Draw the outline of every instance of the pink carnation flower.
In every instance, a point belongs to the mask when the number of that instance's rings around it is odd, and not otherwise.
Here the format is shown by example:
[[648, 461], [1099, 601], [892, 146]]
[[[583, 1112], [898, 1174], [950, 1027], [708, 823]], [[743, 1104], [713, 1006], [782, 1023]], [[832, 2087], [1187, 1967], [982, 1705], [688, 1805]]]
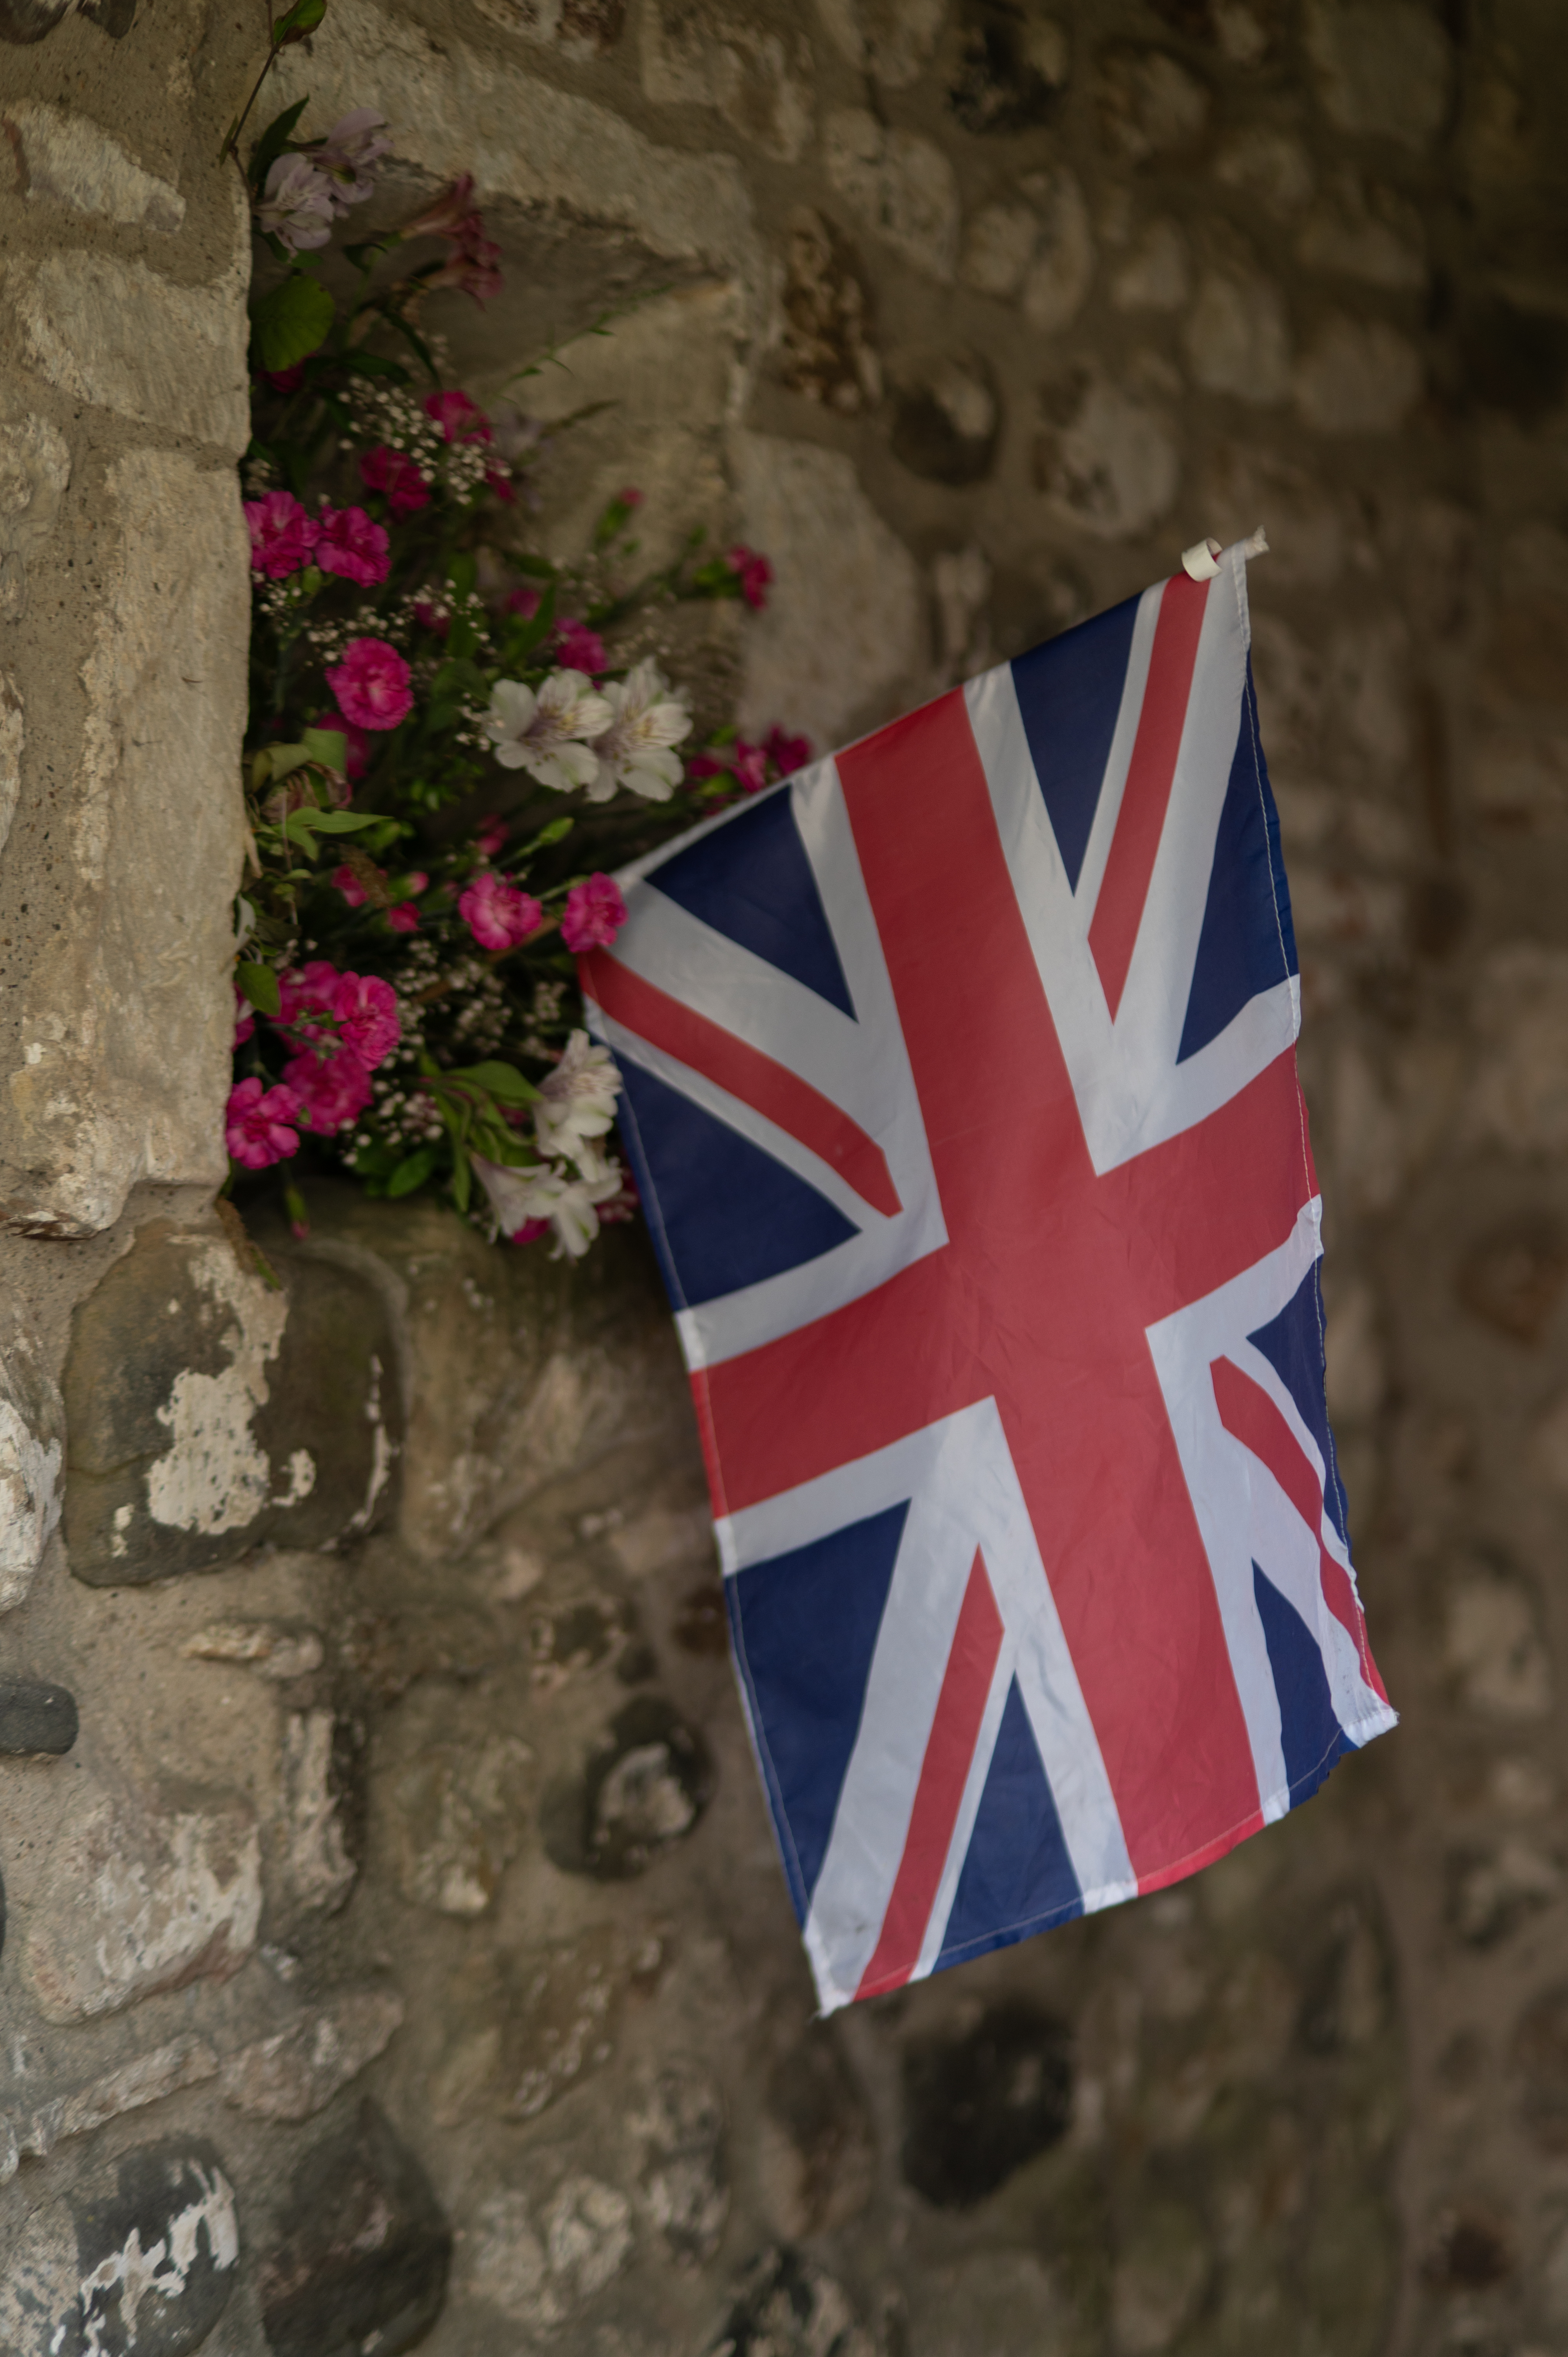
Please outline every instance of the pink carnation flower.
[[457, 908], [482, 948], [499, 952], [517, 946], [537, 930], [544, 918], [542, 904], [489, 870], [479, 873], [459, 898]]
[[328, 1059], [306, 1049], [294, 1056], [285, 1067], [285, 1092], [290, 1093], [299, 1107], [298, 1118], [315, 1134], [332, 1135], [358, 1114], [371, 1099], [372, 1088], [370, 1069], [356, 1056], [343, 1049]]
[[562, 939], [567, 949], [577, 955], [597, 947], [609, 947], [627, 920], [628, 911], [619, 888], [609, 876], [598, 872], [572, 888], [568, 896], [561, 925]]
[[350, 907], [357, 908], [363, 905], [367, 897], [364, 886], [350, 866], [344, 865], [332, 871], [330, 880]]
[[486, 858], [495, 858], [505, 845], [508, 834], [507, 822], [498, 814], [488, 819], [476, 834], [474, 840], [476, 846]]
[[537, 614], [542, 601], [542, 592], [531, 587], [519, 587], [510, 593], [505, 601], [506, 610], [515, 613], [526, 620], [531, 619]]
[[726, 551], [726, 559], [738, 578], [741, 595], [748, 605], [758, 611], [766, 606], [768, 590], [774, 579], [773, 567], [766, 556], [744, 544], [736, 544]]
[[339, 510], [323, 509], [318, 521], [318, 534], [315, 549], [315, 561], [324, 572], [339, 576], [365, 587], [385, 581], [391, 566], [387, 532], [357, 505]]
[[426, 394], [423, 404], [425, 414], [440, 425], [446, 440], [449, 443], [477, 440], [487, 444], [491, 440], [491, 427], [488, 416], [466, 393], [456, 387]]
[[602, 638], [579, 619], [568, 618], [557, 623], [554, 633], [555, 650], [559, 662], [564, 668], [579, 671], [591, 676], [596, 676], [607, 668], [607, 657]]
[[248, 1168], [260, 1169], [293, 1156], [298, 1149], [298, 1135], [289, 1125], [299, 1118], [302, 1100], [287, 1083], [266, 1090], [261, 1078], [252, 1076], [237, 1083], [231, 1092], [226, 1111], [225, 1134], [229, 1156]]
[[351, 783], [364, 776], [369, 765], [370, 741], [364, 730], [352, 725], [340, 712], [333, 711], [317, 716], [310, 725], [318, 729], [340, 733], [345, 737], [345, 773]]
[[285, 491], [273, 491], [261, 500], [243, 503], [252, 545], [252, 567], [270, 578], [280, 579], [297, 572], [306, 564], [317, 541], [318, 527], [296, 500]]
[[379, 446], [362, 454], [359, 461], [360, 476], [368, 490], [382, 492], [393, 517], [412, 513], [428, 503], [429, 487], [427, 479], [409, 457], [386, 446]]
[[391, 929], [399, 933], [407, 933], [418, 929], [420, 920], [417, 910], [410, 903], [395, 905], [385, 912], [387, 923]]
[[326, 679], [346, 717], [357, 726], [375, 732], [395, 728], [413, 708], [409, 665], [390, 643], [371, 637], [349, 640], [341, 663], [327, 671]]
[[327, 960], [312, 960], [302, 967], [285, 970], [279, 976], [280, 1006], [276, 1021], [280, 1028], [309, 1041], [334, 1042], [337, 1030], [329, 1018], [335, 1016], [340, 973]]
[[776, 724], [768, 732], [763, 741], [764, 749], [782, 777], [789, 777], [811, 759], [811, 744], [809, 737], [788, 735], [782, 727]]
[[338, 977], [333, 1010], [338, 1017], [342, 1049], [373, 1070], [392, 1050], [401, 1039], [401, 1022], [394, 991], [385, 980], [344, 972]]
[[542, 1219], [533, 1219], [526, 1222], [510, 1234], [509, 1241], [514, 1245], [522, 1246], [537, 1241], [551, 1232], [551, 1222]]
[[736, 741], [735, 749], [734, 774], [738, 784], [746, 793], [755, 793], [767, 783], [767, 753], [763, 745], [751, 745], [742, 739]]

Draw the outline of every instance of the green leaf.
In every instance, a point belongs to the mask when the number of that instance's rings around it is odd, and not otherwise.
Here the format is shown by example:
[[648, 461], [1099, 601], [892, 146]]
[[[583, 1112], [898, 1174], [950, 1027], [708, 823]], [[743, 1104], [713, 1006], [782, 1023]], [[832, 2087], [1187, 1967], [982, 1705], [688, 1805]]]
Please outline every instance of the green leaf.
[[477, 580], [477, 561], [472, 554], [465, 552], [455, 556], [449, 567], [448, 579], [456, 597], [464, 599], [473, 593]]
[[515, 856], [519, 859], [527, 859], [540, 850], [551, 846], [563, 840], [573, 829], [575, 821], [570, 816], [563, 816], [550, 822]]
[[437, 1157], [434, 1149], [426, 1147], [401, 1161], [387, 1180], [386, 1192], [388, 1199], [396, 1199], [413, 1191], [427, 1179], [435, 1167]]
[[541, 1092], [514, 1067], [502, 1061], [485, 1061], [472, 1067], [453, 1069], [446, 1075], [449, 1080], [484, 1090], [501, 1103], [519, 1104], [537, 1102]]
[[239, 963], [235, 970], [236, 982], [249, 1002], [258, 1012], [270, 1017], [276, 1017], [280, 1008], [280, 991], [278, 978], [274, 969], [264, 964], [247, 961]]
[[374, 826], [379, 823], [376, 814], [331, 810], [296, 813], [295, 816], [307, 819], [315, 831], [328, 834], [341, 834], [357, 832]]
[[285, 1210], [296, 1239], [302, 1241], [308, 1236], [311, 1224], [306, 1202], [299, 1189], [290, 1181], [285, 1181], [283, 1189]]
[[327, 0], [295, 0], [295, 4], [272, 24], [272, 38], [276, 48], [304, 39], [320, 26], [327, 12]]
[[466, 1212], [470, 1200], [472, 1175], [467, 1157], [459, 1140], [455, 1137], [453, 1141], [454, 1167], [450, 1182], [454, 1200], [459, 1212]]
[[302, 732], [301, 744], [310, 757], [339, 773], [344, 771], [347, 749], [346, 736], [339, 730], [308, 727]]
[[308, 102], [303, 98], [275, 117], [260, 135], [252, 152], [250, 176], [252, 186], [260, 192], [274, 162], [285, 150]]
[[272, 371], [290, 368], [320, 347], [330, 328], [335, 313], [333, 299], [326, 288], [307, 274], [295, 270], [259, 300], [252, 314], [252, 339], [263, 367]]

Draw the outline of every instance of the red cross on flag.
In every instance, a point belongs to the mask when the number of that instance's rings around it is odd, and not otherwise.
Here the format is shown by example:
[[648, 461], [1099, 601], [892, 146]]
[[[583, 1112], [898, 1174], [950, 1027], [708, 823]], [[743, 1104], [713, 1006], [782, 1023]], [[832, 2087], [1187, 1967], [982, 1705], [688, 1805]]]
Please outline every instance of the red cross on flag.
[[1301, 995], [1276, 817], [1259, 741], [1241, 551], [1200, 582], [1184, 573], [930, 705], [651, 855], [620, 878], [630, 914], [613, 948], [582, 961], [591, 1025], [618, 1058], [623, 1129], [676, 1313], [703, 1440], [737, 1672], [785, 1870], [826, 2009], [1187, 1876], [1312, 1794], [1337, 1760], [1395, 1723], [1366, 1640], [1325, 1403], [1318, 1196], [1294, 1053]]

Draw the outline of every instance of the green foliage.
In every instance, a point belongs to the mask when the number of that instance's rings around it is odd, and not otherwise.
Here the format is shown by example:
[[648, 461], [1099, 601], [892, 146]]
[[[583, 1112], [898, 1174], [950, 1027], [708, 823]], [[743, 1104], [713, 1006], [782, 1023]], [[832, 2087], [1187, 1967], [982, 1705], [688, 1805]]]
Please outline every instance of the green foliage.
[[260, 299], [252, 311], [252, 343], [262, 368], [280, 372], [298, 363], [318, 349], [331, 330], [336, 307], [331, 295], [312, 274], [296, 268]]

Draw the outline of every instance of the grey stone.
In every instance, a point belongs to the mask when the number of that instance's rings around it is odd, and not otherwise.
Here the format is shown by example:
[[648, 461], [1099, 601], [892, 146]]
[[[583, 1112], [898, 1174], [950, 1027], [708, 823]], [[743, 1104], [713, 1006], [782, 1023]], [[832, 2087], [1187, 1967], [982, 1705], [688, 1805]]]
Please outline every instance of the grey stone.
[[234, 2195], [215, 2148], [203, 2139], [182, 2139], [135, 2148], [119, 2160], [113, 2194], [76, 2205], [82, 2357], [184, 2357], [204, 2342], [228, 2304], [241, 2253]]
[[1040, 129], [1056, 116], [1069, 75], [1069, 51], [1068, 37], [1060, 22], [1037, 5], [1014, 6], [1002, 0], [963, 0], [960, 9], [960, 63], [949, 88], [949, 102], [957, 120], [972, 134], [1004, 135]]
[[1404, 335], [1381, 320], [1359, 321], [1339, 314], [1324, 323], [1301, 356], [1294, 373], [1294, 398], [1305, 423], [1320, 433], [1334, 435], [1390, 435], [1402, 425], [1421, 397], [1424, 377], [1419, 352]]
[[[24, 701], [14, 681], [0, 671], [0, 853], [4, 853], [20, 794], [23, 754], [26, 738]], [[0, 597], [8, 596], [7, 576], [0, 561]]]
[[131, 1584], [220, 1564], [265, 1537], [296, 1547], [319, 1546], [369, 1523], [376, 1509], [396, 1441], [393, 1340], [378, 1296], [343, 1266], [283, 1262], [283, 1285], [235, 1225], [184, 1228], [155, 1221], [77, 1312], [64, 1383], [71, 1434], [66, 1541], [75, 1576], [97, 1585]]
[[810, 138], [812, 122], [811, 51], [803, 38], [788, 46], [781, 36], [707, 0], [668, 0], [647, 12], [642, 37], [642, 80], [647, 96], [660, 103], [712, 106], [760, 151], [788, 163], [797, 160]]
[[1444, 1659], [1465, 1706], [1483, 1717], [1505, 1722], [1526, 1723], [1551, 1716], [1552, 1697], [1552, 1664], [1541, 1638], [1536, 1607], [1522, 1581], [1478, 1564], [1449, 1587], [1445, 1604]]
[[1307, 50], [1325, 112], [1338, 129], [1382, 136], [1418, 151], [1434, 139], [1447, 112], [1452, 70], [1450, 43], [1437, 17], [1412, 0], [1310, 0], [1305, 25]]
[[547, 2201], [532, 2201], [521, 2191], [506, 2189], [489, 2196], [480, 2207], [472, 2233], [473, 2250], [465, 2264], [466, 2288], [474, 2296], [548, 2339], [573, 2319], [621, 2272], [631, 2256], [634, 2241], [629, 2201], [617, 2189], [580, 2170], [566, 2174]]
[[929, 660], [920, 576], [911, 554], [874, 510], [847, 455], [747, 432], [734, 438], [736, 473], [748, 539], [769, 553], [776, 573], [768, 608], [747, 633], [740, 725], [756, 737], [777, 720], [807, 732], [817, 747], [844, 741], [862, 714], [885, 706], [902, 683], [915, 683]]
[[1109, 148], [1133, 162], [1195, 145], [1206, 126], [1211, 101], [1205, 84], [1165, 52], [1112, 43], [1101, 51], [1095, 66], [1094, 100], [1102, 138]]
[[81, 2357], [80, 2276], [74, 2222], [63, 2199], [45, 2200], [12, 2224], [4, 2268], [0, 2268], [0, 2348], [13, 2357]]
[[706, 2345], [705, 2357], [874, 2357], [875, 2344], [841, 2286], [813, 2261], [788, 2247], [761, 2252], [745, 2277], [722, 2324]]
[[964, 2211], [993, 2193], [1016, 2169], [1058, 2141], [1066, 2133], [1070, 2111], [1068, 2034], [1060, 2023], [1021, 2003], [993, 2007], [965, 2036], [917, 2040], [905, 2053], [903, 2067], [905, 2121], [901, 2164], [905, 2178], [928, 2201], [941, 2209]]
[[713, 1794], [713, 1765], [706, 1743], [662, 1697], [640, 1695], [623, 1708], [596, 1741], [581, 1771], [558, 1779], [546, 1790], [541, 1808], [541, 1828], [547, 1854], [563, 1870], [612, 1882], [642, 1874], [664, 1850], [693, 1833]]
[[1039, 234], [1039, 218], [1030, 205], [1019, 203], [996, 203], [981, 208], [969, 218], [959, 275], [963, 283], [982, 292], [1004, 298], [1015, 294], [1034, 256]]
[[[15, 621], [21, 618], [27, 603], [27, 561], [53, 532], [70, 474], [70, 452], [63, 436], [50, 420], [25, 409], [19, 403], [6, 402], [0, 409], [0, 619]], [[19, 785], [21, 749], [20, 703], [16, 704], [15, 784], [8, 789], [0, 784], [0, 849], [4, 849]]]
[[48, 1683], [0, 1675], [0, 1753], [16, 1756], [61, 1755], [70, 1750], [78, 1738], [79, 1721], [75, 1699], [67, 1688]]
[[1112, 274], [1110, 291], [1113, 306], [1122, 311], [1150, 310], [1165, 312], [1182, 309], [1187, 300], [1191, 281], [1190, 262], [1186, 240], [1176, 224], [1166, 219], [1153, 222]]
[[1198, 2309], [1213, 2263], [1201, 2219], [1186, 2202], [1153, 2200], [1143, 2208], [1132, 2236], [1118, 2255], [1112, 2285], [1112, 2316], [1117, 2348], [1131, 2357], [1149, 2357], [1172, 2346]]
[[972, 350], [961, 348], [909, 351], [894, 356], [888, 367], [892, 452], [911, 472], [929, 480], [960, 487], [983, 480], [992, 469], [1001, 428], [1000, 404], [989, 368]]
[[956, 177], [948, 159], [935, 144], [916, 132], [883, 126], [866, 109], [843, 108], [830, 113], [823, 126], [822, 147], [825, 176], [865, 229], [889, 244], [918, 269], [944, 283], [954, 276], [958, 257], [960, 206]]
[[638, 2155], [638, 2206], [679, 2266], [700, 2268], [714, 2255], [722, 2237], [730, 2204], [723, 2105], [714, 2081], [693, 2065], [679, 2063], [656, 2072], [630, 2114], [628, 2126]]
[[[575, 1938], [521, 1958], [512, 1992], [495, 2002], [506, 2019], [507, 2061], [502, 2088], [505, 2116], [519, 2120], [534, 2119], [564, 2092], [595, 2075], [613, 2060], [626, 2002], [635, 1993], [648, 1994], [657, 1983], [664, 1959], [664, 1940], [650, 1929], [604, 1923], [587, 1928]], [[467, 2050], [478, 2054], [489, 2025], [475, 2040], [470, 2032]], [[455, 2052], [444, 2069], [459, 2061]], [[493, 2051], [501, 2052], [499, 2035]]]
[[329, 1708], [291, 1713], [285, 1724], [281, 1778], [283, 1803], [277, 1833], [281, 1853], [278, 1862], [284, 1890], [283, 1920], [291, 1922], [305, 1914], [334, 1911], [347, 1901], [359, 1867], [360, 1764], [354, 1726]]
[[245, 317], [241, 298], [244, 271], [232, 269], [209, 288], [177, 286], [140, 263], [75, 249], [7, 265], [5, 296], [22, 336], [25, 363], [33, 373], [70, 398], [238, 457], [250, 438], [245, 370]]
[[1179, 454], [1162, 409], [1105, 380], [1079, 372], [1049, 388], [1045, 428], [1036, 438], [1034, 457], [1035, 482], [1059, 514], [1096, 538], [1117, 539], [1143, 534], [1171, 509], [1180, 479]]
[[0, 117], [0, 130], [8, 130], [17, 144], [26, 197], [30, 203], [49, 202], [129, 227], [138, 226], [166, 234], [178, 231], [185, 218], [185, 203], [177, 190], [137, 164], [121, 142], [81, 115], [38, 101], [17, 100]]
[[188, 2032], [160, 2048], [141, 2055], [68, 2094], [51, 2098], [16, 2122], [16, 2145], [19, 2156], [42, 2159], [67, 2138], [92, 2133], [110, 2121], [163, 2100], [184, 2088], [211, 2080], [219, 2071], [218, 2057], [207, 2040]]
[[63, 2022], [85, 2019], [205, 1976], [224, 1978], [237, 1970], [254, 1943], [261, 1906], [258, 1833], [250, 1807], [237, 1799], [169, 1795], [160, 1807], [125, 1799], [117, 1803], [88, 1789], [74, 1799], [54, 1844], [49, 1878], [29, 1909], [26, 1966], [36, 2003], [46, 2019]]
[[1529, 1918], [1560, 1900], [1565, 1884], [1562, 1859], [1522, 1837], [1510, 1836], [1488, 1850], [1475, 1852], [1457, 1851], [1449, 1858], [1449, 1918], [1459, 1938], [1472, 1948], [1487, 1948], [1504, 1939]]
[[821, 19], [841, 54], [887, 89], [903, 89], [915, 82], [930, 56], [947, 10], [948, 0], [816, 0]]
[[231, 1621], [210, 1624], [186, 1641], [179, 1650], [185, 1658], [242, 1663], [271, 1682], [285, 1683], [313, 1674], [324, 1660], [324, 1644], [317, 1631], [266, 1622]]
[[1509, 2055], [1520, 2112], [1536, 2147], [1554, 2158], [1568, 2154], [1568, 1989], [1556, 1987], [1535, 1996], [1521, 2012], [1513, 2034]]
[[469, 1745], [420, 1743], [416, 1758], [395, 1775], [388, 1798], [399, 1885], [406, 1900], [440, 1913], [466, 1919], [481, 1913], [493, 1902], [503, 1870], [518, 1846], [520, 1803], [531, 1782], [532, 1751], [520, 1739], [497, 1734]]
[[1300, 260], [1309, 268], [1350, 278], [1366, 285], [1398, 290], [1423, 287], [1429, 275], [1424, 231], [1418, 208], [1386, 188], [1364, 188], [1352, 175], [1337, 178], [1305, 221], [1295, 247]]
[[478, 13], [491, 21], [538, 44], [552, 46], [575, 60], [584, 63], [617, 45], [624, 27], [627, 0], [474, 0]]
[[[0, 1222], [35, 1234], [86, 1235], [113, 1224], [136, 1180], [215, 1185], [225, 1173], [221, 1115], [232, 1071], [231, 900], [241, 875], [242, 816], [237, 771], [243, 714], [248, 547], [235, 483], [174, 452], [143, 451], [110, 459], [94, 543], [102, 586], [93, 641], [82, 669], [86, 718], [73, 772], [59, 787], [53, 873], [35, 877], [27, 983], [15, 994], [19, 1054], [0, 1099]], [[12, 857], [38, 818], [24, 812], [12, 834]]]
[[876, 2149], [869, 2115], [846, 2066], [832, 2029], [819, 2024], [779, 2057], [768, 2075], [760, 2150], [768, 2211], [779, 2233], [790, 2243], [843, 2226], [864, 2210], [875, 2186]]
[[415, 2346], [430, 2329], [443, 2307], [452, 2254], [452, 2233], [423, 2168], [376, 2104], [366, 2098], [351, 2128], [316, 2146], [298, 2165], [279, 2222], [279, 2236], [261, 2261], [258, 2282], [265, 2333], [275, 2357], [358, 2357], [367, 2346], [390, 2357]]
[[1474, 1025], [1479, 1054], [1461, 1117], [1470, 1137], [1493, 1142], [1519, 1154], [1560, 1151], [1568, 1144], [1568, 953], [1531, 942], [1514, 942], [1487, 953], [1476, 985]]
[[1283, 219], [1298, 214], [1313, 196], [1316, 177], [1307, 149], [1295, 135], [1273, 124], [1256, 124], [1236, 130], [1218, 145], [1212, 168], [1216, 181], [1260, 202], [1273, 218]]
[[1202, 277], [1182, 333], [1193, 379], [1211, 391], [1226, 393], [1254, 405], [1269, 405], [1283, 400], [1290, 389], [1290, 338], [1284, 307], [1277, 287], [1258, 270], [1211, 270]]
[[220, 2087], [226, 2101], [242, 2113], [258, 2118], [298, 2122], [313, 2116], [385, 2049], [404, 2018], [403, 2000], [395, 1990], [373, 1988], [342, 1993], [315, 2009], [299, 2021], [227, 2057], [221, 2067]]
[[1065, 166], [1030, 177], [1023, 185], [1035, 205], [1040, 226], [1038, 244], [1022, 282], [1021, 299], [1025, 317], [1033, 328], [1048, 334], [1059, 330], [1077, 316], [1088, 294], [1094, 274], [1095, 251], [1087, 202], [1079, 178]]
[[0, 1612], [15, 1607], [27, 1596], [61, 1514], [60, 1475], [63, 1452], [63, 1419], [59, 1394], [24, 1337], [18, 1334], [0, 1361]]
[[882, 388], [881, 366], [872, 337], [865, 284], [853, 249], [824, 214], [801, 207], [791, 220], [786, 250], [787, 268], [782, 297], [778, 374], [788, 387], [843, 414], [855, 415], [879, 398]]

